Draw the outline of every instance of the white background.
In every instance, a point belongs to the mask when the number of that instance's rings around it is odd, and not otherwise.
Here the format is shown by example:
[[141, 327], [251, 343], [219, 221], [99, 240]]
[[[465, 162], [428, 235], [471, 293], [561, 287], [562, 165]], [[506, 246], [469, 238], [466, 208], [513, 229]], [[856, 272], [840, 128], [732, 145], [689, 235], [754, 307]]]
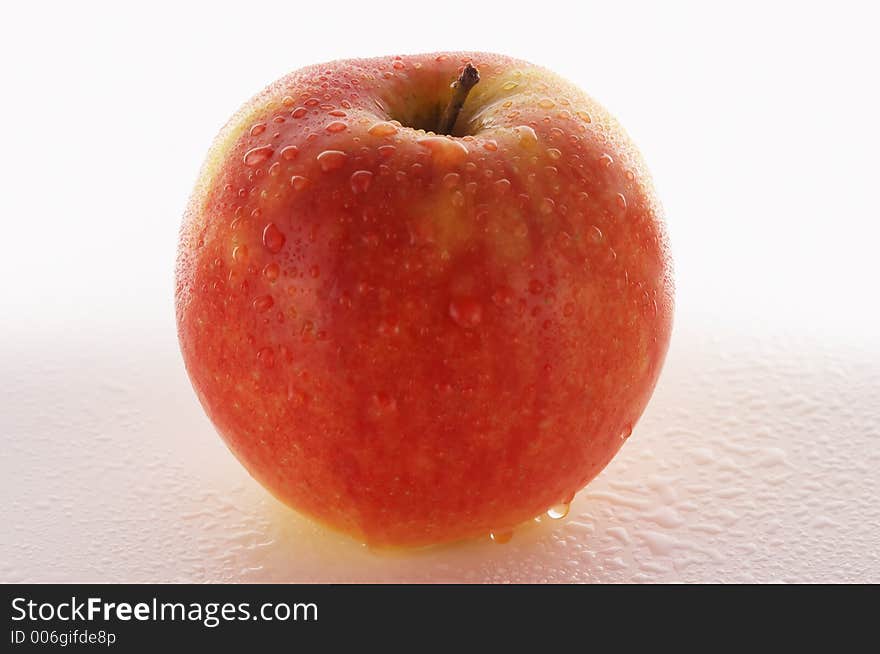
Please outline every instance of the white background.
[[[880, 363], [878, 155], [880, 147], [877, 24], [869, 3], [634, 3], [446, 2], [184, 3], [6, 3], [0, 13], [2, 153], [0, 163], [0, 580], [7, 581], [355, 581], [880, 581]], [[496, 51], [537, 62], [576, 82], [618, 116], [644, 153], [667, 213], [676, 262], [678, 311], [672, 347], [654, 399], [634, 435], [604, 473], [577, 497], [568, 520], [524, 528], [505, 547], [481, 541], [392, 557], [323, 531], [280, 505], [248, 477], [215, 435], [191, 391], [177, 348], [173, 314], [173, 267], [179, 219], [212, 136], [236, 108], [267, 83], [299, 66], [341, 58], [458, 49]]]

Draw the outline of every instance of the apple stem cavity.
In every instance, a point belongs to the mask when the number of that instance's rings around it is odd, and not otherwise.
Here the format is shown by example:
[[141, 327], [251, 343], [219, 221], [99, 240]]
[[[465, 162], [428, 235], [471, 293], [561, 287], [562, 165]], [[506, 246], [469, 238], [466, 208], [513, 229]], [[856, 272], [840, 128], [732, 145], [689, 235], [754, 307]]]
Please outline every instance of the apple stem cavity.
[[471, 90], [480, 80], [479, 72], [471, 63], [467, 63], [458, 78], [452, 82], [450, 87], [453, 91], [452, 96], [441, 117], [437, 132], [439, 134], [447, 134], [451, 135], [461, 110], [468, 95]]

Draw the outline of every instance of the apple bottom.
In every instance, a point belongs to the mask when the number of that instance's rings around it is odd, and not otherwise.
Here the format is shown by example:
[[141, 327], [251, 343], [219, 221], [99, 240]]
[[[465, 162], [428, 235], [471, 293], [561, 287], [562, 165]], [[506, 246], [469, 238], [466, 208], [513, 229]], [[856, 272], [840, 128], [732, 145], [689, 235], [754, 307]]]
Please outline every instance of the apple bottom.
[[478, 349], [466, 356], [474, 373], [462, 383], [449, 384], [433, 368], [388, 367], [382, 383], [373, 376], [367, 390], [350, 386], [361, 376], [350, 369], [325, 367], [326, 373], [302, 382], [288, 382], [282, 395], [276, 391], [284, 381], [265, 374], [255, 385], [249, 402], [241, 394], [241, 386], [200, 398], [227, 444], [251, 474], [279, 500], [323, 524], [373, 546], [421, 546], [508, 532], [557, 504], [567, 502], [605, 467], [629, 436], [652, 391], [654, 375], [633, 386], [625, 357], [596, 375], [576, 374], [577, 365], [554, 367], [505, 352], [494, 356]]

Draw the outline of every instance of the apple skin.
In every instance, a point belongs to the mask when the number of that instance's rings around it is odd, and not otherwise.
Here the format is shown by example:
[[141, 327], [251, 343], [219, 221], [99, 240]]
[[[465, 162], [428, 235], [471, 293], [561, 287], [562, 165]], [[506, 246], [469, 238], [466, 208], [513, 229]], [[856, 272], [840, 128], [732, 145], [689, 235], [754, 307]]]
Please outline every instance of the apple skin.
[[[671, 265], [661, 212], [641, 157], [613, 117], [584, 93], [544, 68], [495, 54], [460, 52], [341, 61], [299, 69], [271, 85], [242, 108], [220, 133], [209, 155], [185, 216], [177, 255], [176, 302], [179, 339], [187, 371], [204, 409], [235, 456], [275, 497], [318, 521], [376, 546], [421, 546], [506, 531], [567, 500], [599, 473], [626, 440], [653, 392], [669, 343], [673, 310]], [[468, 61], [477, 66], [482, 79], [469, 94], [452, 136], [426, 134], [449, 99], [450, 85]]]

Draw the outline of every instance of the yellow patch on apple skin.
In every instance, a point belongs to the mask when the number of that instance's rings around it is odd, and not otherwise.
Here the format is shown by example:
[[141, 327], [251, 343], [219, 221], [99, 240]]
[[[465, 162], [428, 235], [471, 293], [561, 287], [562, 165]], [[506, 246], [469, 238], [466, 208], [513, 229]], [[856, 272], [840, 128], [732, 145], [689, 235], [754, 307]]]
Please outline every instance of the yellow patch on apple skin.
[[513, 205], [507, 207], [490, 210], [486, 218], [488, 236], [491, 242], [491, 247], [487, 248], [487, 255], [498, 265], [513, 263], [521, 261], [529, 255], [532, 249], [530, 238], [530, 231], [524, 213]]
[[475, 232], [475, 225], [467, 209], [466, 204], [459, 204], [460, 191], [441, 187], [424, 197], [414, 208], [414, 220], [412, 231], [415, 240], [433, 244], [441, 253], [444, 258], [453, 259], [473, 243]]
[[229, 157], [229, 153], [234, 149], [236, 143], [251, 127], [258, 119], [269, 111], [268, 106], [258, 101], [253, 101], [248, 105], [242, 108], [224, 127], [217, 136], [211, 147], [200, 171], [192, 199], [199, 202], [191, 204], [191, 210], [197, 214], [203, 212], [208, 195], [224, 165], [239, 165], [239, 162]]

